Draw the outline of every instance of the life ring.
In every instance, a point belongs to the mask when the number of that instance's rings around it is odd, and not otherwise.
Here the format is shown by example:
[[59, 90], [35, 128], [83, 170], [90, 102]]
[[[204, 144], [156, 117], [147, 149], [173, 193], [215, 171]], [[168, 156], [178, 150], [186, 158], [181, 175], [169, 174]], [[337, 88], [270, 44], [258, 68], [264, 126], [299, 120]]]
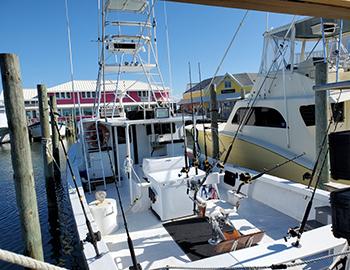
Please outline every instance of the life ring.
[[[86, 143], [92, 148], [97, 148], [98, 146], [98, 139], [96, 129], [96, 123], [89, 123], [85, 125], [85, 133]], [[107, 145], [110, 135], [109, 129], [103, 124], [101, 123], [97, 123], [98, 129], [98, 134], [101, 148], [107, 146]]]

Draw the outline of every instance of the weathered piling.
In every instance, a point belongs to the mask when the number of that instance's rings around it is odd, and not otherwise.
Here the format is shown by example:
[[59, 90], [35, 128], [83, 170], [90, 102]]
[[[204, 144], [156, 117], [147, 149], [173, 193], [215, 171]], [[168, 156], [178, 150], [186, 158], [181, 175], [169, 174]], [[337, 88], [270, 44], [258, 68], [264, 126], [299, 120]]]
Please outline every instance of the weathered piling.
[[56, 96], [51, 94], [50, 99], [50, 118], [51, 122], [52, 142], [52, 150], [54, 162], [54, 177], [56, 181], [60, 181], [61, 177], [60, 166], [59, 143], [59, 133], [57, 129], [58, 124], [57, 107]]
[[33, 168], [25, 113], [23, 93], [18, 57], [13, 54], [0, 54], [0, 67], [1, 71], [5, 105], [10, 136], [12, 165], [14, 170], [14, 178], [16, 194], [16, 199], [21, 221], [22, 234], [24, 241], [25, 254], [37, 260], [43, 260], [42, 240], [39, 219], [35, 188]]
[[44, 169], [46, 189], [47, 197], [48, 207], [56, 207], [56, 201], [54, 185], [54, 169], [53, 158], [51, 148], [52, 142], [50, 134], [49, 111], [47, 91], [45, 85], [39, 84], [37, 87], [38, 94], [39, 110], [41, 130], [41, 135], [42, 149]]
[[219, 158], [219, 144], [218, 125], [218, 113], [217, 102], [216, 89], [216, 85], [212, 84], [210, 88], [211, 111], [211, 129], [213, 145], [213, 149], [212, 156], [215, 160]]
[[[329, 182], [329, 164], [328, 143], [327, 129], [328, 123], [328, 91], [315, 91], [315, 114], [316, 136], [316, 153], [319, 153], [319, 151], [322, 151], [320, 155], [319, 170], [321, 165], [324, 165], [320, 173], [320, 178], [319, 187], [323, 188], [325, 183]], [[327, 63], [321, 62], [315, 63], [316, 69], [315, 80], [315, 84], [319, 85], [327, 83], [327, 72], [328, 70]], [[324, 143], [323, 149], [322, 147], [322, 143]], [[326, 159], [324, 163], [324, 159]]]
[[70, 144], [74, 143], [75, 141], [75, 137], [74, 122], [72, 116], [70, 116], [67, 118], [66, 125], [66, 137]]

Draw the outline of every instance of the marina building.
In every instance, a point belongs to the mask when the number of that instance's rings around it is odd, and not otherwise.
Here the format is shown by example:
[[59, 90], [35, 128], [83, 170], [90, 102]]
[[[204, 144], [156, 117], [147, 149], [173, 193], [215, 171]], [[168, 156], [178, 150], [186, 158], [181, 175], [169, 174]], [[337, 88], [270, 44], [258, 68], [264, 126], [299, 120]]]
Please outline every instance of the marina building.
[[242, 73], [234, 74], [226, 73], [224, 75], [206, 79], [198, 83], [189, 86], [187, 90], [183, 94], [183, 99], [179, 102], [180, 108], [188, 112], [191, 112], [193, 107], [198, 113], [202, 113], [202, 100], [205, 113], [209, 113], [210, 103], [210, 88], [211, 80], [216, 85], [216, 89], [219, 112], [219, 117], [224, 120], [228, 118], [235, 103], [238, 100], [245, 97], [251, 90], [256, 79], [256, 73]]
[[[150, 101], [150, 104], [154, 106], [158, 103], [164, 102], [168, 99], [169, 93], [168, 89], [164, 90], [158, 86], [148, 84], [140, 81], [130, 80], [122, 80], [118, 82], [118, 96], [115, 94], [117, 82], [113, 80], [106, 81], [105, 86], [105, 91], [101, 91], [101, 96], [96, 95], [96, 80], [74, 80], [74, 92], [72, 81], [68, 81], [48, 88], [49, 95], [55, 95], [57, 99], [57, 104], [60, 115], [64, 117], [72, 115], [72, 110], [76, 109], [76, 113], [78, 116], [78, 103], [80, 102], [83, 117], [93, 116], [92, 115], [94, 105], [100, 100], [100, 111], [106, 109], [107, 114], [111, 111], [115, 103], [119, 102], [120, 97], [121, 98], [125, 107], [126, 111], [135, 110], [140, 106], [142, 106]], [[38, 121], [39, 115], [37, 89], [27, 88], [23, 90], [25, 106], [27, 117], [30, 122], [34, 122]], [[4, 98], [2, 91], [0, 94], [0, 107], [2, 106]]]

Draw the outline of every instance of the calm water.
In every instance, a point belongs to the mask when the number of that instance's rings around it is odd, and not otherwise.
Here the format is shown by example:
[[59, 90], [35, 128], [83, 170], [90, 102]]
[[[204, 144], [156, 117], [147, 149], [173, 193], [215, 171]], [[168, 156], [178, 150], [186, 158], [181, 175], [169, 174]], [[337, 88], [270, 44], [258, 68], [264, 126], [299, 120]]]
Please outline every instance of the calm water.
[[[31, 143], [37, 197], [44, 251], [45, 261], [71, 269], [86, 269], [78, 238], [75, 224], [69, 200], [65, 181], [55, 185], [57, 197], [57, 212], [55, 209], [48, 211], [45, 186], [45, 181], [43, 175], [43, 171], [41, 149], [41, 143]], [[18, 253], [23, 253], [23, 245], [19, 218], [19, 214], [17, 209], [14, 184], [10, 150], [10, 144], [0, 145], [0, 244], [0, 248]], [[0, 261], [0, 269], [13, 270], [23, 268], [12, 265]], [[63, 155], [61, 152], [61, 164], [66, 164], [63, 160]]]

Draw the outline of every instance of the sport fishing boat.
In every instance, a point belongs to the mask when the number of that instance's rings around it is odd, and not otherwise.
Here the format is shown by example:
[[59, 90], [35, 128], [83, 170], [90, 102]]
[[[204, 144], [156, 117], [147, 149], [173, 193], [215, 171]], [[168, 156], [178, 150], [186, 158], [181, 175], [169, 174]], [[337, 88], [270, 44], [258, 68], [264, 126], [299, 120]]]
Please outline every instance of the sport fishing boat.
[[[36, 122], [28, 125], [28, 129], [31, 136], [34, 140], [38, 140], [41, 139], [42, 135], [41, 131], [41, 127], [40, 122]], [[60, 122], [58, 123], [60, 136], [64, 137], [66, 134], [66, 125], [64, 122]], [[51, 132], [52, 132], [50, 128], [50, 135], [52, 135]]]
[[[302, 181], [304, 173], [311, 171], [316, 159], [315, 124], [315, 93], [312, 88], [315, 83], [315, 63], [326, 59], [328, 63], [328, 82], [335, 82], [350, 79], [350, 57], [348, 49], [348, 34], [350, 30], [350, 21], [345, 21], [327, 19], [323, 20], [324, 31], [322, 31], [322, 20], [318, 18], [307, 18], [269, 31], [264, 34], [264, 43], [260, 71], [249, 97], [236, 102], [228, 120], [224, 123], [219, 123], [220, 153], [224, 157], [234, 137], [235, 139], [232, 150], [227, 162], [260, 171], [262, 171], [286, 160], [305, 152], [303, 156], [271, 172], [274, 175], [296, 181]], [[332, 121], [329, 131], [336, 131], [348, 130], [350, 126], [349, 116], [350, 90], [343, 90], [341, 94], [337, 91], [331, 91], [329, 97], [329, 115]], [[204, 153], [206, 143], [211, 157], [211, 133], [208, 125], [197, 124], [198, 137], [201, 153]], [[188, 130], [192, 130], [192, 126], [188, 126]]]
[[[337, 269], [345, 266], [349, 251], [347, 234], [341, 232], [334, 222], [331, 228], [330, 194], [324, 190], [308, 189], [303, 185], [266, 174], [227, 164], [221, 165], [213, 159], [211, 168], [204, 171], [198, 167], [197, 157], [195, 152], [192, 167], [187, 154], [187, 143], [184, 126], [187, 120], [196, 120], [194, 116], [176, 116], [167, 102], [155, 107], [145, 106], [132, 113], [124, 112], [122, 99], [109, 118], [79, 121], [80, 140], [69, 149], [67, 163], [67, 180], [69, 184], [69, 194], [75, 219], [89, 269], [223, 269]], [[141, 24], [155, 30], [154, 5], [145, 0], [129, 1], [108, 0], [102, 1], [103, 25], [122, 26], [122, 22], [107, 23], [108, 13], [121, 12], [120, 18], [127, 12], [142, 13], [147, 19]], [[152, 36], [119, 43], [121, 35], [109, 36], [103, 33], [101, 41], [116, 52], [126, 47], [133, 51], [138, 48], [138, 41], [155, 41], [151, 30]], [[337, 202], [349, 195], [343, 192], [331, 199]], [[343, 220], [339, 220], [345, 233], [349, 225]], [[335, 207], [333, 213], [344, 210], [341, 206]], [[127, 25], [139, 26], [139, 23], [128, 21]], [[100, 67], [104, 68], [103, 52]], [[125, 67], [120, 63], [117, 70]]]

